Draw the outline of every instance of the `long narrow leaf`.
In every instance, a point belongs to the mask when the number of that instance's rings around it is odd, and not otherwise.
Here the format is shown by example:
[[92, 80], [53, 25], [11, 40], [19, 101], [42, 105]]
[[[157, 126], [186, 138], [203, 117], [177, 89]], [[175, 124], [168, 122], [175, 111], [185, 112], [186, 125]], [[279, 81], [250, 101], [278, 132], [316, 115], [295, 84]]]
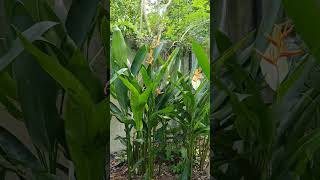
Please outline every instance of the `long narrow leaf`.
[[[48, 21], [45, 21], [35, 24], [28, 29], [26, 30], [22, 33], [26, 38], [27, 40], [32, 42], [40, 38], [42, 34], [43, 34], [51, 28], [56, 25], [57, 25], [57, 23]], [[1, 71], [9, 65], [19, 54], [23, 52], [24, 48], [19, 39], [16, 39], [13, 43], [12, 47], [10, 49], [5, 55], [0, 58], [0, 71]]]
[[205, 52], [202, 48], [201, 45], [195, 42], [193, 42], [192, 45], [192, 49], [196, 56], [199, 64], [207, 78], [210, 80], [210, 63], [208, 58]]

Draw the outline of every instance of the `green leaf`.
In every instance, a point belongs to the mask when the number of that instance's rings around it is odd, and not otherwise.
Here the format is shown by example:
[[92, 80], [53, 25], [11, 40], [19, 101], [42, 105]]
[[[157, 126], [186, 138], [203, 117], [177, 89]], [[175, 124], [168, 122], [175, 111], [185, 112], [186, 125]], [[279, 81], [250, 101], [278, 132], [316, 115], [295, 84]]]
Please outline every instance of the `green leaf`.
[[27, 40], [21, 33], [17, 32], [18, 36], [25, 47], [26, 50], [34, 56], [42, 68], [54, 79], [69, 93], [74, 100], [78, 102], [83, 109], [89, 109], [93, 107], [93, 102], [91, 98], [90, 94], [88, 91], [78, 79], [69, 71], [59, 64], [59, 61], [53, 57], [50, 56], [46, 54], [40, 50]]
[[119, 77], [119, 78], [124, 85], [131, 91], [130, 104], [133, 115], [134, 116], [135, 126], [137, 130], [137, 131], [141, 131], [143, 127], [142, 119], [143, 115], [144, 106], [146, 102], [140, 102], [140, 96], [139, 91], [135, 88], [136, 87], [132, 84], [126, 79], [120, 76]]
[[85, 0], [75, 0], [77, 1], [73, 1], [67, 16], [66, 25], [67, 32], [77, 45], [80, 48], [86, 39], [92, 25], [92, 21], [94, 18], [96, 14], [99, 1], [100, 0], [93, 0], [89, 1]]
[[193, 42], [192, 45], [192, 50], [195, 54], [199, 64], [207, 78], [210, 80], [210, 63], [208, 58], [205, 52], [202, 48], [201, 45], [195, 42]]
[[298, 66], [290, 76], [280, 85], [278, 90], [277, 91], [277, 101], [280, 101], [282, 97], [284, 97], [287, 93], [290, 88], [294, 85], [296, 81], [300, 79], [305, 71], [305, 67], [307, 63], [308, 64], [307, 62], [311, 61], [311, 58], [310, 60], [308, 55], [307, 57], [301, 59], [301, 61]]
[[[106, 17], [103, 17], [101, 21], [100, 32], [101, 39], [104, 47], [105, 56], [108, 57], [110, 57], [109, 51], [110, 49], [109, 50], [110, 38], [110, 24], [107, 19]], [[110, 58], [106, 58], [106, 64], [108, 65], [110, 64], [109, 59]], [[107, 68], [109, 68], [108, 66]]]
[[148, 73], [145, 67], [143, 65], [142, 68], [140, 70], [141, 76], [142, 74], [143, 81], [147, 88], [148, 87], [152, 84], [152, 81], [148, 74]]
[[147, 47], [148, 46], [144, 45], [143, 46], [139, 48], [138, 52], [136, 54], [131, 66], [131, 72], [133, 75], [137, 75], [140, 69], [140, 68], [144, 61], [147, 54]]
[[0, 93], [0, 103], [2, 103], [5, 107], [8, 113], [13, 117], [18, 120], [22, 120], [23, 116], [21, 111], [20, 110], [14, 103], [14, 102], [10, 101], [12, 100], [8, 98], [7, 97]]
[[111, 84], [117, 79], [119, 75], [123, 75], [128, 69], [129, 68], [123, 68], [119, 70], [118, 70], [114, 75], [110, 81], [110, 85]]
[[214, 73], [217, 73], [221, 68], [224, 63], [225, 65], [225, 61], [234, 56], [236, 52], [242, 48], [248, 40], [254, 33], [254, 31], [250, 33], [238, 42], [236, 43], [222, 54], [213, 64], [213, 67]]
[[1, 86], [0, 88], [0, 92], [2, 95], [6, 95], [15, 100], [17, 100], [17, 90], [16, 83], [13, 78], [10, 77], [9, 73], [5, 72], [0, 72], [0, 82]]
[[164, 44], [165, 43], [161, 42], [160, 45], [155, 48], [154, 51], [153, 56], [155, 65], [156, 64], [158, 64], [158, 60], [159, 56]]
[[[65, 113], [66, 129], [66, 133], [68, 145], [72, 159], [75, 163], [77, 176], [80, 180], [93, 179], [97, 180], [102, 179], [104, 170], [104, 159], [106, 143], [101, 140], [106, 139], [106, 133], [102, 133], [101, 131], [106, 131], [107, 122], [106, 118], [107, 116], [97, 110], [89, 93], [82, 83], [70, 72], [61, 66], [56, 59], [47, 55], [38, 49], [25, 39], [22, 35], [18, 33], [19, 37], [25, 46], [27, 51], [34, 55], [41, 67], [47, 71], [66, 91], [70, 95], [71, 99], [67, 100]], [[109, 110], [104, 110], [106, 114]], [[109, 106], [105, 105], [106, 109]], [[94, 143], [98, 142], [98, 144]]]
[[135, 96], [139, 96], [139, 91], [135, 88], [136, 87], [132, 84], [126, 79], [120, 76], [119, 77], [119, 78], [128, 89], [130, 89], [131, 93]]
[[152, 114], [150, 118], [153, 119], [157, 117], [157, 115], [162, 114], [166, 115], [173, 112], [175, 108], [173, 105], [170, 105], [166, 107], [153, 113]]
[[283, 0], [283, 5], [287, 15], [291, 18], [295, 26], [295, 28], [298, 33], [302, 38], [309, 48], [311, 52], [316, 58], [320, 63], [320, 33], [319, 35], [320, 28], [320, 24], [314, 22], [318, 19], [320, 18], [320, 9], [319, 2], [316, 0], [309, 0], [302, 3], [298, 0]]
[[278, 169], [275, 169], [275, 172], [272, 179], [280, 179], [285, 175], [284, 173], [288, 172], [292, 167], [299, 159], [306, 158], [309, 153], [314, 154], [320, 147], [320, 129], [316, 129], [306, 135], [299, 140], [296, 145], [293, 149], [289, 149], [289, 151], [285, 157], [285, 160], [280, 163], [282, 164], [278, 166]]
[[34, 170], [44, 170], [38, 160], [28, 148], [21, 142], [11, 133], [7, 130], [4, 127], [0, 126], [0, 154], [8, 161], [15, 165], [21, 165], [27, 168], [30, 168]]
[[[127, 68], [126, 64], [128, 56], [127, 47], [121, 32], [120, 29], [116, 28], [115, 29], [112, 35], [111, 54], [111, 66], [112, 64], [111, 74], [113, 74], [123, 68]], [[128, 109], [129, 104], [128, 101], [128, 90], [125, 85], [124, 85], [120, 79], [116, 79], [114, 82], [114, 85], [116, 97], [120, 105], [124, 110]], [[108, 36], [104, 38], [110, 39], [109, 34], [105, 34]]]
[[126, 65], [128, 57], [127, 46], [125, 42], [124, 38], [119, 28], [115, 27], [113, 33], [112, 37], [111, 52], [112, 64], [116, 64], [117, 64], [118, 68], [114, 65], [112, 70], [115, 71], [117, 71], [119, 67], [120, 68], [126, 67]]
[[18, 91], [18, 95], [21, 106], [22, 111], [28, 131], [31, 137], [33, 142], [39, 149], [44, 150], [48, 152], [53, 152], [57, 138], [59, 134], [59, 120], [60, 120], [56, 106], [56, 100], [58, 87], [54, 80], [49, 76], [29, 54], [23, 53], [17, 59], [13, 64], [13, 69], [17, 83]]
[[[36, 40], [40, 39], [41, 35], [43, 34], [51, 28], [56, 25], [57, 25], [57, 23], [49, 21], [44, 21], [35, 24], [28, 29], [26, 30], [22, 33], [26, 38], [27, 39], [32, 42]], [[23, 46], [19, 40], [20, 39], [17, 39], [13, 42], [12, 46], [6, 54], [0, 58], [0, 71], [1, 71], [9, 65], [19, 54], [23, 52], [24, 49]]]
[[96, 103], [102, 100], [104, 96], [103, 87], [100, 81], [91, 71], [88, 62], [84, 56], [84, 54], [79, 50], [81, 49], [77, 49], [70, 60], [68, 65], [67, 67], [69, 71], [73, 73], [73, 75], [77, 77], [79, 80], [85, 87], [90, 93], [91, 97], [92, 100], [93, 98], [94, 103]]
[[67, 138], [68, 148], [70, 152], [71, 158], [75, 166], [76, 175], [79, 180], [84, 180], [89, 179], [98, 180], [103, 179], [104, 174], [105, 170], [105, 154], [108, 153], [106, 150], [109, 131], [109, 106], [106, 99], [99, 103], [100, 104], [95, 105], [93, 109], [85, 109], [79, 108], [79, 106], [74, 100], [70, 99], [66, 101], [65, 118], [66, 140]]

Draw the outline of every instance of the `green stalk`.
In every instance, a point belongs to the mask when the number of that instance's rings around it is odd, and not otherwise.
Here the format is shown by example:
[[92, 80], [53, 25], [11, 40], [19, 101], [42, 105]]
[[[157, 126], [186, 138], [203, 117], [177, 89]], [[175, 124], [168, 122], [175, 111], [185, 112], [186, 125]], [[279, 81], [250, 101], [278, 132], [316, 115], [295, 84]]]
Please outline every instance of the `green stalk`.
[[127, 156], [128, 172], [128, 180], [131, 180], [132, 178], [131, 171], [132, 173], [132, 157], [131, 148], [130, 135], [130, 131], [127, 123], [125, 126], [125, 127], [127, 142]]
[[[204, 165], [206, 157], [208, 153], [209, 145], [209, 138], [207, 138], [205, 137], [203, 142], [201, 151], [199, 151], [200, 155], [200, 169], [202, 170], [204, 169]], [[201, 148], [200, 146], [199, 148]]]
[[151, 137], [151, 130], [152, 129], [148, 128], [147, 138], [147, 142], [148, 148], [147, 146], [148, 151], [148, 155], [147, 168], [148, 166], [147, 173], [147, 179], [150, 180], [152, 177], [153, 172], [152, 163], [153, 162], [152, 159], [152, 155], [153, 151], [152, 153]]
[[[138, 161], [142, 158], [144, 157], [145, 143], [142, 144], [142, 145], [138, 142], [137, 141], [136, 149], [136, 153], [137, 157], [136, 161]], [[140, 175], [144, 173], [145, 167], [145, 161], [144, 159], [142, 166], [139, 166], [138, 169], [138, 174]], [[143, 136], [143, 132], [141, 131], [137, 131], [137, 139], [141, 139], [145, 136]]]

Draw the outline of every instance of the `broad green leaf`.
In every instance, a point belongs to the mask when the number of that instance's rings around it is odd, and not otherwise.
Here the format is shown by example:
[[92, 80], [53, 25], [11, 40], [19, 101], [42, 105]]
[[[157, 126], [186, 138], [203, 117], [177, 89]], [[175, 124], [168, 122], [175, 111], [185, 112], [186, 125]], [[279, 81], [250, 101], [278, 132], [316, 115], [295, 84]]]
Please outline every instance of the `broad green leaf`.
[[158, 64], [158, 60], [159, 56], [164, 44], [165, 43], [161, 42], [160, 45], [155, 48], [153, 53], [154, 63], [157, 64]]
[[148, 73], [145, 67], [143, 65], [140, 70], [141, 76], [142, 74], [143, 81], [147, 88], [148, 87], [152, 84], [152, 81], [148, 74]]
[[[103, 17], [101, 21], [100, 32], [101, 39], [104, 47], [105, 56], [108, 57], [110, 57], [109, 51], [110, 37], [110, 23], [108, 22], [106, 17]], [[110, 64], [109, 59], [110, 58], [106, 58], [106, 64], [108, 65]], [[109, 66], [106, 67], [109, 68]]]
[[[112, 37], [111, 52], [111, 58], [112, 64], [116, 64], [120, 67], [118, 68], [122, 68], [126, 66], [128, 57], [127, 46], [125, 42], [124, 38], [119, 28], [115, 27], [113, 33]], [[113, 65], [113, 67], [112, 71], [116, 71], [118, 70], [116, 66]]]
[[15, 100], [17, 100], [17, 90], [16, 83], [12, 77], [6, 72], [0, 72], [0, 82], [1, 86], [0, 89], [0, 93], [2, 93], [2, 95], [6, 95]]
[[103, 87], [100, 81], [91, 71], [89, 67], [88, 62], [79, 48], [74, 53], [68, 64], [67, 69], [71, 72], [72, 72], [75, 77], [81, 82], [90, 93], [91, 97], [94, 101], [96, 103], [102, 100], [104, 96]]
[[238, 42], [236, 43], [222, 54], [213, 64], [213, 70], [215, 74], [220, 70], [223, 64], [225, 64], [225, 61], [234, 56], [238, 50], [240, 50], [245, 44], [248, 40], [254, 33], [254, 31], [250, 33], [245, 37]]
[[320, 28], [320, 24], [314, 21], [320, 18], [320, 9], [319, 2], [316, 0], [308, 0], [303, 2], [305, 3], [301, 3], [301, 1], [297, 0], [282, 0], [283, 4], [285, 10], [287, 15], [291, 18], [295, 26], [295, 28], [298, 33], [302, 38], [307, 45], [311, 52], [316, 58], [320, 63], [320, 33], [319, 35]]
[[123, 75], [128, 69], [129, 68], [123, 68], [119, 70], [115, 73], [110, 81], [110, 85], [111, 84], [117, 79], [119, 75]]
[[[112, 35], [111, 54], [111, 63], [110, 63], [112, 67], [111, 71], [111, 75], [123, 68], [127, 68], [126, 64], [128, 56], [127, 47], [120, 29], [116, 28], [115, 29]], [[114, 83], [114, 85], [116, 97], [122, 109], [124, 110], [128, 109], [129, 102], [128, 99], [128, 90], [125, 85], [124, 85], [120, 79], [116, 79]], [[109, 34], [105, 34], [108, 36], [104, 38], [110, 39]], [[108, 46], [109, 45], [105, 46], [108, 47]]]
[[[74, 75], [59, 64], [58, 60], [44, 53], [29, 42], [19, 33], [18, 34], [27, 51], [33, 55], [41, 66], [45, 70], [65, 89], [68, 94], [70, 99], [66, 100], [65, 121], [66, 135], [71, 157], [75, 164], [77, 176], [80, 180], [92, 179], [97, 180], [102, 179], [104, 170], [104, 159], [106, 151], [106, 142], [104, 141], [106, 139], [107, 124], [107, 117], [104, 113], [108, 113], [109, 109], [103, 109], [109, 107], [107, 104], [96, 106], [93, 101], [88, 90], [84, 86]], [[106, 110], [102, 112], [102, 109]]]
[[18, 36], [25, 47], [26, 50], [34, 56], [42, 68], [54, 79], [70, 94], [73, 99], [74, 100], [78, 102], [83, 109], [92, 108], [93, 104], [90, 94], [88, 91], [78, 79], [70, 72], [62, 66], [59, 63], [57, 59], [46, 54], [40, 50], [36, 47], [30, 42], [20, 33], [18, 31]]
[[[44, 21], [35, 24], [28, 29], [26, 30], [22, 33], [26, 38], [27, 39], [32, 42], [38, 39], [47, 31], [54, 26], [58, 24], [57, 23], [48, 21]], [[0, 58], [0, 71], [1, 71], [9, 65], [19, 54], [23, 52], [24, 48], [19, 39], [16, 39], [13, 43], [11, 48], [10, 49], [5, 55]]]
[[168, 68], [170, 64], [174, 61], [179, 51], [179, 48], [176, 48], [170, 55], [168, 59], [160, 69], [159, 73], [157, 74], [152, 86], [153, 90], [154, 91], [156, 87], [161, 81], [163, 79], [167, 79], [167, 78], [166, 76], [165, 78], [165, 73], [167, 77], [168, 75], [169, 75], [167, 71], [168, 71]]
[[285, 157], [285, 160], [281, 162], [281, 166], [280, 166], [276, 169], [272, 179], [282, 179], [284, 175], [288, 172], [299, 159], [306, 158], [308, 154], [314, 154], [320, 147], [320, 129], [316, 129], [306, 135], [299, 140], [296, 145], [293, 149], [289, 149]]
[[130, 88], [131, 93], [135, 96], [139, 96], [139, 92], [133, 84], [132, 84], [126, 79], [120, 76], [118, 77], [129, 90]]
[[222, 54], [232, 46], [232, 42], [231, 41], [228, 37], [227, 35], [222, 32], [218, 30], [217, 30], [215, 34], [215, 38], [218, 50], [220, 54]]
[[195, 54], [199, 64], [207, 78], [210, 80], [210, 63], [208, 58], [205, 52], [202, 48], [201, 45], [195, 42], [193, 42], [192, 45], [192, 50]]
[[[17, 56], [12, 64], [12, 71], [15, 77], [17, 88], [18, 99], [21, 107], [23, 118], [29, 134], [38, 154], [43, 160], [41, 161], [48, 171], [52, 172], [55, 171], [56, 164], [52, 162], [56, 157], [56, 150], [58, 138], [61, 133], [58, 126], [63, 123], [59, 117], [56, 104], [56, 100], [58, 88], [56, 83], [39, 65], [33, 57], [25, 52], [22, 52]], [[14, 12], [14, 16], [13, 25], [24, 31], [33, 24], [33, 20], [27, 13], [21, 14]], [[24, 17], [24, 21], [15, 20], [15, 17], [20, 17]], [[35, 33], [30, 31], [31, 37], [38, 36], [39, 38], [38, 32], [34, 35], [31, 34]], [[45, 49], [45, 46], [41, 47]]]
[[85, 0], [78, 0], [76, 1], [72, 1], [72, 4], [68, 13], [67, 19], [66, 22], [66, 28], [68, 33], [73, 40], [80, 49], [85, 41], [90, 30], [92, 25], [92, 21], [94, 18], [96, 14], [99, 1], [100, 0], [93, 0], [89, 1]]
[[131, 108], [134, 118], [135, 124], [137, 131], [141, 131], [143, 127], [142, 119], [143, 115], [144, 107], [145, 103], [141, 103], [139, 99], [140, 99], [140, 95], [138, 90], [137, 90], [133, 84], [132, 84], [126, 79], [120, 76], [119, 77], [119, 78], [124, 85], [131, 91], [130, 104]]
[[121, 110], [117, 107], [114, 103], [110, 102], [110, 108], [112, 113], [115, 114], [122, 114]]
[[146, 57], [148, 50], [147, 52], [147, 47], [148, 46], [144, 45], [143, 46], [139, 48], [138, 52], [136, 54], [131, 66], [131, 72], [133, 75], [137, 75], [140, 69], [140, 68], [144, 61]]
[[26, 126], [34, 144], [42, 150], [51, 151], [55, 145], [58, 134], [59, 120], [60, 120], [56, 106], [56, 100], [58, 87], [54, 80], [45, 72], [33, 58], [31, 55], [24, 53], [19, 56], [13, 64], [13, 69], [17, 83], [18, 91], [18, 95], [20, 103]]
[[301, 61], [298, 66], [290, 76], [280, 85], [278, 90], [277, 91], [277, 101], [281, 101], [279, 100], [284, 96], [285, 96], [288, 91], [296, 82], [298, 80], [301, 78], [302, 78], [304, 71], [306, 65], [308, 61], [311, 61], [311, 58], [310, 60], [308, 55], [307, 57], [302, 58]]
[[71, 157], [75, 166], [76, 174], [77, 178], [80, 180], [90, 179], [97, 180], [103, 179], [104, 174], [105, 162], [105, 154], [108, 153], [106, 149], [107, 145], [108, 134], [109, 128], [108, 126], [109, 122], [109, 107], [106, 100], [104, 100], [100, 103], [94, 106], [96, 108], [85, 110], [81, 109], [78, 104], [74, 101], [70, 99], [66, 101], [65, 117], [65, 121], [66, 137]]
[[173, 105], [169, 105], [171, 106], [168, 106], [164, 108], [153, 113], [152, 114], [150, 118], [153, 119], [157, 117], [157, 115], [162, 114], [168, 114], [173, 112], [175, 108]]

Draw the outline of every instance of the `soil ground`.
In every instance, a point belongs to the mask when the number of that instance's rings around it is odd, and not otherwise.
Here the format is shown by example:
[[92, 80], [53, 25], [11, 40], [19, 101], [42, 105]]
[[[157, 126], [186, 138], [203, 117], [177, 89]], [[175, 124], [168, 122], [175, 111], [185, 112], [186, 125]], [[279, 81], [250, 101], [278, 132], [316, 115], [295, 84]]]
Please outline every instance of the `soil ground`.
[[[127, 165], [124, 161], [124, 160], [118, 157], [117, 158], [117, 154], [113, 154], [111, 157], [110, 162], [110, 179], [113, 180], [127, 180], [127, 172], [128, 170]], [[154, 179], [152, 180], [177, 180], [179, 179], [179, 175], [172, 172], [170, 168], [170, 164], [162, 163], [161, 168], [159, 174], [159, 164], [155, 162], [154, 169]], [[196, 166], [193, 170], [193, 180], [209, 180], [209, 175], [204, 171], [199, 170]], [[143, 180], [143, 177], [139, 176], [133, 178], [133, 179], [138, 180]]]

